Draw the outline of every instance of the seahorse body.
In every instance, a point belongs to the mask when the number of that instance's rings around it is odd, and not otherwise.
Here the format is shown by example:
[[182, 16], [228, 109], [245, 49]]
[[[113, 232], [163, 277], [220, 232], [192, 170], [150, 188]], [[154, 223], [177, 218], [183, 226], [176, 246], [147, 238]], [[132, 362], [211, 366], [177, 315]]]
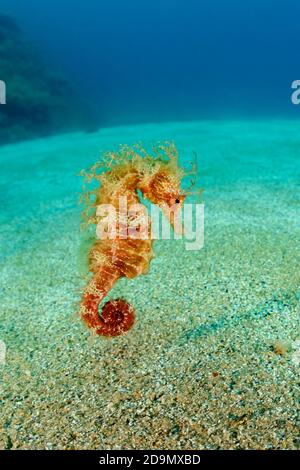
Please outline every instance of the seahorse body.
[[[95, 177], [100, 183], [100, 187], [93, 192], [97, 199], [89, 205], [96, 209], [102, 204], [111, 204], [115, 207], [117, 216], [117, 236], [112, 239], [96, 239], [89, 252], [88, 257], [89, 270], [94, 274], [83, 292], [80, 312], [81, 316], [88, 327], [92, 329], [95, 334], [112, 337], [120, 335], [128, 331], [133, 325], [135, 317], [134, 309], [123, 299], [119, 299], [106, 302], [102, 308], [101, 315], [98, 311], [100, 304], [118, 279], [125, 277], [132, 279], [141, 274], [147, 273], [153, 255], [151, 233], [151, 222], [146, 212], [142, 213], [136, 212], [125, 224], [120, 216], [122, 209], [120, 201], [126, 197], [128, 207], [140, 203], [138, 191], [142, 193], [144, 197], [164, 208], [175, 206], [179, 209], [183, 203], [184, 197], [180, 192], [180, 182], [183, 174], [177, 164], [177, 151], [171, 143], [158, 148], [167, 156], [167, 160], [163, 160], [159, 157], [153, 157], [147, 154], [138, 147], [131, 148], [122, 147], [120, 152], [108, 155], [117, 161], [107, 172], [97, 175], [94, 171], [89, 177]], [[89, 216], [89, 223], [98, 223], [97, 213], [93, 217]], [[169, 214], [170, 222], [173, 222], [174, 211]]]

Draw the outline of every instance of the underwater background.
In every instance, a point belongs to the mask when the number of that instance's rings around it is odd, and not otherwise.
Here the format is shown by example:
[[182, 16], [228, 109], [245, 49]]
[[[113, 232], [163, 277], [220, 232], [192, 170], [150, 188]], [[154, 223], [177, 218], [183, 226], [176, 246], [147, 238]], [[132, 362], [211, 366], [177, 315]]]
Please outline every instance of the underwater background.
[[[32, 0], [1, 0], [1, 13], [10, 15], [22, 31], [23, 43], [20, 53], [20, 40], [14, 31], [11, 35], [6, 29], [1, 35], [1, 79], [7, 82], [9, 96], [7, 108], [14, 106], [13, 94], [17, 75], [26, 76], [26, 85], [22, 89], [24, 107], [28, 105], [28, 115], [38, 99], [41, 108], [41, 95], [49, 91], [48, 107], [61, 107], [55, 116], [58, 121], [65, 115], [65, 128], [77, 121], [63, 110], [57, 96], [68, 102], [73, 114], [84, 113], [87, 127], [103, 125], [195, 119], [215, 119], [268, 116], [273, 118], [288, 117], [297, 118], [300, 110], [291, 104], [291, 83], [298, 78], [299, 24], [300, 4], [295, 0], [287, 0], [283, 6], [281, 1], [257, 0], [241, 2], [234, 0], [216, 2], [191, 0], [130, 0], [89, 0], [85, 1], [57, 0], [40, 2]], [[57, 78], [66, 80], [77, 97], [70, 96]], [[40, 87], [43, 76], [57, 80]], [[8, 37], [15, 45], [5, 46], [4, 39]], [[16, 121], [22, 122], [22, 113], [16, 113]], [[38, 68], [42, 64], [45, 68], [43, 75]], [[0, 28], [4, 29], [5, 21], [1, 20]], [[33, 91], [26, 102], [31, 86]], [[78, 126], [83, 126], [77, 115]], [[38, 128], [37, 119], [32, 126]], [[56, 123], [51, 121], [50, 130]], [[90, 109], [85, 109], [82, 102]]]
[[[300, 323], [300, 208], [300, 107], [292, 103], [292, 81], [300, 80], [299, 53], [299, 1], [227, 1], [161, 0], [64, 1], [2, 0], [0, 11], [0, 79], [6, 83], [6, 104], [0, 105], [0, 281], [0, 449], [300, 449], [299, 423]], [[104, 151], [117, 149], [120, 144], [142, 143], [146, 147], [160, 141], [175, 141], [182, 165], [188, 168], [197, 154], [196, 187], [204, 187], [205, 219], [205, 245], [201, 251], [186, 252], [184, 241], [157, 240], [149, 273], [132, 280], [120, 279], [108, 297], [128, 299], [137, 312], [137, 322], [129, 334], [110, 340], [91, 336], [77, 315], [80, 296], [86, 281], [77, 267], [82, 207], [78, 204], [82, 183], [79, 172], [96, 162]]]

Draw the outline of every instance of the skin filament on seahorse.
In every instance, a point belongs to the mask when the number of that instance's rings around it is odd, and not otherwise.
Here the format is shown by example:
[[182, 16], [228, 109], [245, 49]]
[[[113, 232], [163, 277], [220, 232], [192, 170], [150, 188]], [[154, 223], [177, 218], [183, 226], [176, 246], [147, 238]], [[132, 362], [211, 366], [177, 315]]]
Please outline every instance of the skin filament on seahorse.
[[152, 155], [148, 154], [144, 149], [137, 145], [133, 147], [122, 146], [119, 151], [106, 154], [107, 165], [107, 171], [103, 171], [103, 163], [99, 162], [91, 168], [90, 173], [83, 173], [87, 181], [96, 180], [100, 187], [86, 194], [86, 208], [83, 214], [88, 226], [97, 225], [103, 216], [98, 214], [98, 208], [105, 204], [113, 205], [117, 214], [116, 231], [116, 236], [98, 239], [94, 236], [88, 252], [88, 270], [92, 273], [92, 277], [83, 292], [80, 309], [80, 315], [85, 323], [95, 334], [110, 337], [118, 336], [125, 333], [133, 326], [135, 318], [134, 309], [123, 299], [109, 300], [101, 307], [100, 305], [116, 282], [122, 277], [132, 279], [141, 274], [147, 274], [153, 255], [151, 233], [151, 222], [147, 212], [138, 211], [130, 216], [127, 221], [128, 226], [123, 224], [121, 203], [125, 197], [128, 207], [137, 204], [141, 204], [139, 194], [152, 203], [160, 207], [173, 227], [176, 215], [183, 205], [185, 197], [180, 188], [182, 178], [184, 174], [178, 165], [178, 153], [175, 146], [169, 143], [155, 147]]

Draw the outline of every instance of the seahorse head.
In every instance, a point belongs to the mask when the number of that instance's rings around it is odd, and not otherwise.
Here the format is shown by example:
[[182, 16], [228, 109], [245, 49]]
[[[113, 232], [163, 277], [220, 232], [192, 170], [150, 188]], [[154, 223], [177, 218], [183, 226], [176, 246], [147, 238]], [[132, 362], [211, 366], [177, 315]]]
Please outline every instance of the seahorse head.
[[176, 205], [180, 206], [184, 202], [185, 196], [182, 192], [180, 186], [180, 179], [171, 173], [169, 171], [167, 167], [161, 166], [163, 167], [159, 167], [157, 171], [149, 181], [143, 192], [145, 197], [150, 200], [154, 204], [161, 206], [166, 205], [170, 208]]
[[[178, 165], [178, 156], [176, 148], [173, 144], [167, 144], [159, 148], [167, 158], [155, 159], [149, 167], [149, 173], [145, 172], [145, 176], [140, 186], [143, 196], [152, 203], [160, 207], [174, 228], [174, 222], [177, 215], [182, 207], [186, 196], [181, 189], [181, 181], [184, 175], [184, 173]], [[145, 163], [147, 164], [147, 159]]]
[[[129, 191], [133, 191], [140, 190], [145, 198], [154, 204], [160, 207], [169, 221], [174, 226], [174, 221], [182, 206], [186, 196], [181, 189], [181, 181], [185, 174], [178, 164], [178, 152], [174, 144], [167, 142], [167, 143], [155, 145], [150, 153], [138, 144], [132, 146], [122, 145], [117, 152], [109, 152], [103, 156], [103, 160], [97, 163], [91, 168], [89, 173], [83, 173], [87, 181], [94, 179], [100, 181], [100, 188], [90, 193], [97, 197], [92, 203], [88, 194], [85, 213], [89, 223], [95, 223], [95, 218], [94, 213], [97, 205], [104, 201], [106, 202], [116, 195], [123, 194]], [[106, 167], [108, 171], [103, 171]]]

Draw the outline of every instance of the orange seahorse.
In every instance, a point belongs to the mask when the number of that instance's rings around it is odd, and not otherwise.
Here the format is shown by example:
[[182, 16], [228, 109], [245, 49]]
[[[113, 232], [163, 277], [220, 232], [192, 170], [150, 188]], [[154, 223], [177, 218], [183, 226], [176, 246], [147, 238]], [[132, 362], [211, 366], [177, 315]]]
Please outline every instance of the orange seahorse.
[[[103, 171], [103, 162], [98, 163], [92, 167], [90, 173], [84, 173], [88, 181], [95, 179], [101, 186], [86, 194], [87, 207], [84, 213], [89, 224], [98, 224], [104, 221], [103, 214], [99, 215], [97, 209], [104, 204], [111, 204], [115, 209], [116, 232], [109, 238], [93, 238], [93, 243], [88, 253], [88, 264], [89, 270], [93, 275], [83, 292], [80, 309], [80, 314], [85, 323], [95, 334], [111, 337], [120, 335], [128, 331], [133, 325], [135, 317], [134, 309], [123, 299], [112, 300], [105, 303], [100, 314], [98, 310], [101, 303], [115, 283], [123, 276], [132, 279], [141, 274], [147, 273], [153, 254], [152, 248], [153, 240], [151, 236], [151, 222], [147, 213], [139, 210], [128, 216], [125, 223], [122, 217], [124, 211], [120, 204], [126, 198], [128, 208], [140, 203], [139, 192], [152, 203], [161, 207], [173, 227], [175, 218], [183, 204], [185, 197], [180, 188], [184, 173], [178, 165], [178, 153], [173, 143], [165, 143], [154, 148], [152, 154], [147, 153], [141, 146], [137, 145], [133, 147], [121, 146], [119, 152], [108, 152], [105, 156], [107, 171]], [[98, 169], [102, 170], [99, 174]]]

